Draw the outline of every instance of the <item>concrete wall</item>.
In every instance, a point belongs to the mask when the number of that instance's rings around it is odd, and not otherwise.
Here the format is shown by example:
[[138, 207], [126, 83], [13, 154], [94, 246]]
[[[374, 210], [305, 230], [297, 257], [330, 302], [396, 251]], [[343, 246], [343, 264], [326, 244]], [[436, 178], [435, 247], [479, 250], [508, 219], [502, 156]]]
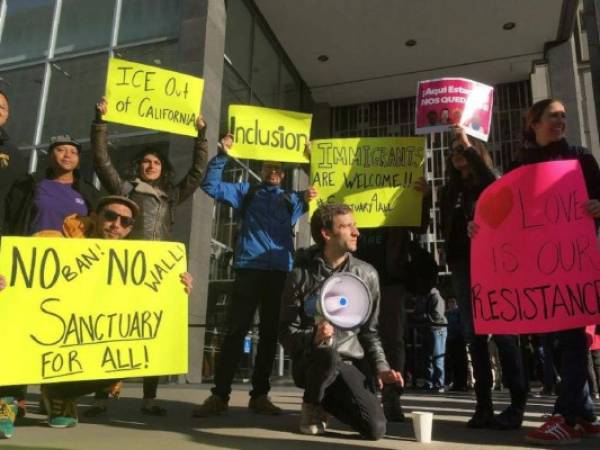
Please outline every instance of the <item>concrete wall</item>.
[[[205, 81], [201, 111], [207, 124], [207, 137], [210, 148], [210, 157], [214, 154], [219, 129], [226, 21], [226, 12], [223, 0], [184, 0], [178, 58], [180, 71], [202, 77]], [[186, 242], [188, 250], [188, 267], [194, 278], [194, 287], [189, 304], [189, 368], [186, 382], [201, 382], [203, 358], [205, 323], [207, 305], [211, 231], [213, 223], [213, 201], [200, 189], [177, 209], [176, 219], [175, 240]], [[180, 177], [187, 171], [191, 162], [191, 139], [184, 137], [172, 135], [170, 141], [170, 153]]]

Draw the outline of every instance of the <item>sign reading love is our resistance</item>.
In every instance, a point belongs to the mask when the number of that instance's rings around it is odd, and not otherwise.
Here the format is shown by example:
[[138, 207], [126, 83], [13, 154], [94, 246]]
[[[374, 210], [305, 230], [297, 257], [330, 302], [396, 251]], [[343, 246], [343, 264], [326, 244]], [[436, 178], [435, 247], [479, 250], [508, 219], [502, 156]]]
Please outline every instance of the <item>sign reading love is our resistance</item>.
[[317, 200], [310, 203], [310, 215], [321, 204], [325, 202], [347, 204], [352, 208], [354, 217], [359, 227], [368, 228], [383, 226], [419, 226], [421, 221], [422, 194], [414, 189], [415, 183], [422, 177], [425, 151], [425, 139], [421, 137], [384, 137], [380, 138], [358, 138], [318, 140], [313, 142], [311, 156], [311, 184], [316, 187], [318, 194]]
[[0, 314], [5, 345], [2, 350], [3, 360], [8, 362], [0, 373], [0, 385], [31, 384], [187, 373], [187, 298], [179, 275], [187, 270], [184, 244], [168, 242], [80, 239], [3, 237], [0, 243], [0, 274], [5, 275], [7, 287], [0, 293]]
[[245, 105], [230, 105], [228, 110], [229, 132], [233, 135], [234, 141], [233, 147], [228, 151], [231, 156], [247, 159], [296, 163], [309, 163], [304, 153], [306, 144], [310, 139], [312, 115], [298, 112]]
[[106, 94], [108, 105], [108, 113], [102, 117], [107, 121], [195, 137], [198, 133], [195, 125], [200, 109], [204, 83], [203, 79], [157, 67], [132, 62], [112, 57], [109, 61], [106, 88]]
[[598, 248], [594, 221], [584, 210], [582, 205], [588, 197], [579, 162], [574, 160], [539, 163], [521, 167], [502, 177], [483, 192], [476, 206], [475, 221], [480, 227], [471, 244], [472, 307], [476, 334], [522, 334], [550, 332], [600, 323], [600, 252]]

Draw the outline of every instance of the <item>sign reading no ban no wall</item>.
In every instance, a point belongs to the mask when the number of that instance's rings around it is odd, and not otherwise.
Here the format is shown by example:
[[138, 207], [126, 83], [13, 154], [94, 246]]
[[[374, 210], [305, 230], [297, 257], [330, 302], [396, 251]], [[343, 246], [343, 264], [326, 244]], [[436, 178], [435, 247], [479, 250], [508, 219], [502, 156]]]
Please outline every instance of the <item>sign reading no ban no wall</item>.
[[3, 336], [11, 342], [3, 349], [3, 359], [11, 364], [0, 372], [0, 385], [31, 384], [97, 379], [105, 379], [187, 373], [187, 297], [179, 277], [186, 269], [186, 257], [184, 244], [167, 242], [79, 239], [3, 237], [0, 243], [0, 273], [6, 277], [7, 286], [0, 294], [0, 315], [3, 325]]

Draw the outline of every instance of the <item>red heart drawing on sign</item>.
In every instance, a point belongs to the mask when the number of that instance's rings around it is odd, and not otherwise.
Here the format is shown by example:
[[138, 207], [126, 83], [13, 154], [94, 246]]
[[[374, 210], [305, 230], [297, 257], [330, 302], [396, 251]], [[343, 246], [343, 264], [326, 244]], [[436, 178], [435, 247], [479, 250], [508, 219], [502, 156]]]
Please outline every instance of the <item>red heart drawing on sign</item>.
[[513, 193], [507, 185], [495, 191], [488, 191], [483, 197], [479, 199], [479, 212], [484, 221], [492, 228], [497, 229], [510, 213], [513, 207]]

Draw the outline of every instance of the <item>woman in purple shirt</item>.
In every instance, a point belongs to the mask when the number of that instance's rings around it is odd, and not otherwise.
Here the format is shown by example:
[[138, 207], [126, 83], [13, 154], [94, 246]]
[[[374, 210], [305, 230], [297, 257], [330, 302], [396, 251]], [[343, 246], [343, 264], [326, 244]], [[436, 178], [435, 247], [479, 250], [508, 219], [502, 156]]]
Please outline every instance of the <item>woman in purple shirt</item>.
[[86, 215], [94, 209], [98, 192], [92, 185], [80, 179], [78, 171], [81, 147], [79, 143], [67, 135], [51, 138], [51, 143], [48, 150], [48, 167], [45, 174], [30, 174], [16, 181], [11, 188], [5, 201], [6, 211], [4, 229], [6, 235], [30, 235], [42, 230], [50, 230], [62, 231], [63, 222], [66, 217], [73, 214]]

